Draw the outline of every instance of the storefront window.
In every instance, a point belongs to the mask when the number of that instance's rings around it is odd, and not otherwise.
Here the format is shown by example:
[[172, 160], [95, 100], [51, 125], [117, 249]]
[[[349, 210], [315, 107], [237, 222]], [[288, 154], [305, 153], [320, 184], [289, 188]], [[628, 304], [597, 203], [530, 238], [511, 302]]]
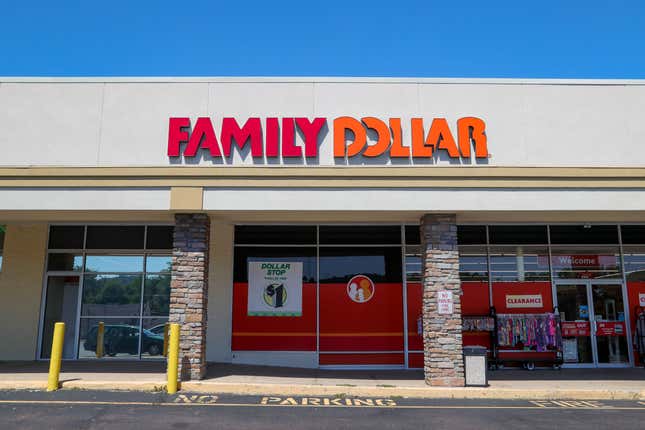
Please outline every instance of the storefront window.
[[319, 226], [319, 240], [321, 245], [372, 245], [401, 244], [401, 226]]
[[107, 317], [122, 316], [138, 316], [140, 312], [142, 276], [138, 275], [108, 274], [85, 274], [83, 280], [83, 291], [81, 316], [103, 316]]
[[76, 226], [61, 225], [50, 227], [48, 249], [67, 250], [82, 249], [84, 248], [85, 226]]
[[367, 248], [359, 247], [355, 248], [351, 247], [333, 248], [320, 248], [320, 283], [346, 283], [354, 276], [360, 274], [368, 276], [375, 282], [402, 282], [401, 263], [401, 249], [397, 247], [371, 247]]
[[[316, 351], [317, 291], [317, 279], [316, 246], [294, 246], [291, 241], [300, 242], [311, 238], [307, 229], [296, 228], [293, 235], [286, 234], [286, 226], [281, 226], [276, 230], [263, 232], [255, 227], [236, 229], [236, 237], [245, 242], [254, 242], [257, 246], [240, 245], [235, 247], [234, 262], [232, 351]], [[259, 274], [255, 271], [251, 272], [251, 263], [293, 264], [298, 263], [302, 268], [302, 279], [300, 283], [290, 278], [281, 282], [264, 279], [265, 271]], [[285, 247], [273, 242], [265, 246], [259, 241], [277, 242], [279, 234]], [[267, 305], [266, 312], [257, 312], [257, 303], [263, 307]], [[295, 310], [294, 314], [284, 315], [283, 309]]]
[[616, 225], [592, 225], [587, 224], [583, 225], [554, 225], [550, 226], [550, 236], [551, 244], [563, 244], [568, 245], [581, 244], [591, 245], [614, 244], [618, 244], [618, 229]]
[[50, 271], [68, 271], [77, 272], [83, 270], [83, 255], [76, 253], [51, 253], [48, 255], [47, 270]]
[[144, 249], [145, 226], [88, 226], [86, 236], [86, 249]]
[[486, 226], [465, 225], [461, 225], [457, 227], [458, 243], [460, 245], [472, 245], [481, 244], [485, 245], [487, 243], [487, 239]]
[[[402, 226], [367, 226], [321, 225], [317, 226], [236, 226], [235, 236], [232, 349], [233, 353], [255, 354], [276, 351], [299, 351], [320, 365], [382, 364], [399, 365], [404, 364], [404, 303], [402, 238], [406, 236], [413, 242], [414, 254], [418, 255], [418, 235], [411, 230], [405, 235]], [[268, 272], [285, 268], [290, 271], [294, 266], [302, 269], [302, 283], [286, 277], [281, 279]], [[412, 317], [414, 330], [421, 307], [420, 283], [411, 283], [415, 292], [414, 299], [418, 306]], [[419, 259], [407, 260], [417, 274], [420, 269]]]
[[108, 273], [116, 273], [139, 272], [143, 272], [143, 256], [103, 255], [87, 255], [86, 257], [85, 272]]
[[243, 283], [248, 283], [248, 263], [256, 261], [279, 262], [301, 262], [303, 266], [303, 283], [315, 283], [317, 278], [316, 251], [316, 247], [264, 246], [237, 246], [235, 249], [234, 262], [234, 282]]
[[285, 226], [281, 225], [277, 226], [267, 226], [246, 225], [242, 226], [236, 226], [235, 231], [235, 245], [252, 245], [265, 244], [284, 245], [288, 244], [293, 245], [316, 245], [317, 241], [317, 234], [315, 226]]
[[421, 241], [420, 238], [420, 225], [407, 225], [404, 227], [405, 241], [405, 245], [420, 245]]
[[549, 273], [548, 254], [548, 250], [546, 246], [534, 246], [519, 245], [515, 246], [491, 246], [489, 251], [491, 264], [491, 278], [493, 282], [500, 282], [549, 281], [550, 277]]
[[625, 270], [625, 276], [628, 281], [641, 281], [645, 282], [645, 246], [639, 246], [627, 245], [623, 247]]
[[[169, 310], [171, 255], [173, 226], [75, 226], [66, 225], [50, 227], [48, 259], [47, 263], [48, 277], [41, 357], [47, 358], [53, 325], [57, 321], [66, 321], [71, 339], [66, 337], [65, 358], [96, 358], [98, 331], [101, 322], [104, 328], [104, 358], [136, 358], [143, 357], [162, 358], [164, 327], [168, 320]], [[80, 320], [77, 320], [77, 313], [80, 306]], [[77, 330], [78, 338], [73, 337]]]
[[0, 225], [0, 271], [2, 270], [3, 262], [3, 257], [4, 241], [5, 231], [6, 227], [4, 225]]
[[[382, 226], [366, 227], [356, 227], [354, 232], [333, 226], [320, 226], [321, 245], [319, 251], [320, 286], [319, 290], [320, 308], [319, 326], [320, 338], [319, 360], [321, 365], [350, 365], [374, 362], [386, 365], [402, 365], [405, 361], [404, 301], [401, 227]], [[420, 316], [420, 308], [409, 315], [408, 324]], [[334, 246], [323, 246], [323, 241], [334, 244]], [[343, 231], [350, 233], [343, 238]], [[410, 329], [416, 329], [416, 322]]]
[[[496, 312], [502, 314], [532, 313], [537, 314], [553, 311], [551, 278], [549, 269], [548, 230], [545, 225], [497, 225], [488, 227], [490, 271], [492, 302]], [[524, 302], [528, 300], [532, 301], [528, 305]]]
[[143, 316], [169, 316], [170, 283], [170, 273], [158, 273], [156, 274], [148, 272], [146, 275], [145, 280], [143, 304]]
[[551, 259], [553, 274], [554, 278], [565, 279], [602, 279], [621, 278], [620, 254], [618, 246], [570, 247], [572, 246], [552, 246], [551, 251], [552, 254]]
[[421, 247], [417, 245], [407, 245], [405, 248], [405, 273], [407, 282], [421, 282], [422, 276], [422, 268], [423, 266], [421, 260], [422, 259], [421, 252]]
[[459, 274], [462, 282], [479, 281], [488, 282], [488, 265], [486, 247], [484, 246], [470, 245], [459, 245]]
[[523, 244], [546, 245], [548, 242], [547, 226], [529, 225], [502, 225], [498, 226], [489, 226], [489, 240], [490, 244], [497, 244], [501, 245], [506, 244]]

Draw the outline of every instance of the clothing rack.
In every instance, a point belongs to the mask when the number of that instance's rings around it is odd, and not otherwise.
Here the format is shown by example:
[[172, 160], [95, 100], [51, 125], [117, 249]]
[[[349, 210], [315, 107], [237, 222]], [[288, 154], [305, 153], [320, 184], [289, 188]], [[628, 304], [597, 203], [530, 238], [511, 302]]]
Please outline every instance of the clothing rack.
[[[521, 363], [526, 370], [533, 370], [536, 363], [550, 364], [555, 369], [560, 369], [563, 362], [561, 327], [559, 314], [556, 309], [551, 313], [526, 313], [498, 314], [495, 309], [491, 307], [491, 314], [495, 321], [495, 328], [493, 334], [493, 368], [501, 368], [507, 363]], [[513, 333], [511, 342], [506, 341], [502, 342], [499, 336], [501, 320], [506, 324], [507, 319], [527, 320], [526, 323], [524, 336]], [[539, 323], [535, 320], [548, 319], [553, 322], [553, 326], [547, 327], [544, 322]], [[514, 322], [511, 329], [515, 329]]]
[[476, 316], [472, 315], [464, 316], [463, 315], [462, 322], [463, 331], [468, 332], [493, 332], [495, 328], [494, 319], [489, 315], [480, 315]]

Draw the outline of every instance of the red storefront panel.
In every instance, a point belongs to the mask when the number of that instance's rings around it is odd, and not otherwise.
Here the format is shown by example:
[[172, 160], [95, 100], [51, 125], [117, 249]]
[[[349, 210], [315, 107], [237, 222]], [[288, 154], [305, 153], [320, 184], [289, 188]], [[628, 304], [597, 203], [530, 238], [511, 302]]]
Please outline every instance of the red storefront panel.
[[[423, 343], [421, 323], [422, 313], [422, 284], [419, 282], [411, 282], [407, 284], [407, 317], [408, 339], [408, 351], [423, 351]], [[413, 368], [423, 368], [423, 352], [408, 352], [408, 367]]]
[[404, 365], [404, 353], [372, 353], [350, 354], [326, 353], [321, 352], [319, 360], [320, 365]]
[[373, 296], [366, 302], [358, 303], [351, 299], [347, 291], [347, 283], [320, 284], [320, 352], [380, 351], [403, 351], [403, 308], [402, 283], [376, 283]]
[[462, 316], [484, 316], [490, 314], [490, 309], [489, 288], [487, 282], [476, 281], [474, 282], [470, 281], [461, 283], [463, 293], [462, 300]]
[[[463, 293], [462, 300], [462, 316], [486, 316], [490, 314], [490, 300], [489, 287], [487, 282], [477, 281], [462, 282], [462, 289]], [[464, 331], [462, 334], [462, 346], [483, 346], [490, 350], [492, 349], [492, 345], [490, 332], [484, 331]]]
[[419, 352], [417, 353], [409, 353], [408, 356], [408, 367], [411, 368], [423, 368], [424, 366], [424, 354], [423, 352]]
[[[547, 281], [537, 282], [521, 282], [501, 282], [493, 283], [493, 302], [497, 313], [511, 314], [536, 313], [544, 313], [553, 311], [552, 291], [551, 283]], [[524, 296], [530, 297], [541, 295], [541, 305], [532, 307], [512, 307], [507, 302], [507, 296]]]
[[[630, 314], [630, 322], [632, 335], [636, 334], [636, 324], [637, 312], [645, 310], [645, 306], [642, 306], [640, 300], [641, 295], [645, 296], [645, 281], [627, 281], [627, 287], [628, 303]], [[634, 355], [635, 363], [640, 363], [640, 358], [639, 353], [635, 347], [634, 350]]]
[[298, 317], [284, 316], [247, 316], [248, 283], [234, 283], [232, 351], [316, 351], [316, 283], [303, 283], [302, 316]]
[[422, 284], [417, 282], [412, 282], [407, 284], [407, 316], [408, 338], [408, 349], [411, 351], [423, 351], [423, 341], [420, 326], [420, 320], [422, 317]]

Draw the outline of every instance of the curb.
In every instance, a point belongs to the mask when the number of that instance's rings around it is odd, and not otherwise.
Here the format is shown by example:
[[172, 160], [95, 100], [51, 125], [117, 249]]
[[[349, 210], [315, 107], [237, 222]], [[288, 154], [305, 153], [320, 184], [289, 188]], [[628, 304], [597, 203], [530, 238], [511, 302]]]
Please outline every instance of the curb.
[[[494, 399], [517, 400], [632, 400], [645, 400], [645, 390], [561, 389], [537, 389], [483, 388], [475, 387], [455, 388], [433, 387], [424, 388], [408, 387], [394, 387], [311, 385], [293, 385], [248, 383], [237, 384], [197, 381], [189, 381], [181, 383], [181, 389], [186, 392], [240, 395], [273, 395], [285, 397], [327, 396], [390, 397], [433, 399]], [[161, 391], [165, 386], [165, 381], [153, 382], [137, 382], [91, 381], [72, 380], [61, 382], [62, 389], [101, 390], [112, 391]], [[0, 381], [0, 390], [44, 390], [47, 383], [43, 381]]]
[[595, 390], [539, 389], [534, 390], [499, 388], [480, 388], [476, 387], [454, 388], [433, 387], [423, 388], [404, 387], [340, 386], [304, 385], [252, 384], [234, 384], [201, 382], [200, 381], [182, 383], [182, 389], [191, 392], [218, 393], [249, 395], [255, 395], [304, 396], [329, 396], [344, 395], [364, 397], [402, 397], [432, 399], [479, 399], [556, 400], [572, 399], [587, 400], [638, 400], [645, 399], [645, 390], [636, 391], [624, 390]]

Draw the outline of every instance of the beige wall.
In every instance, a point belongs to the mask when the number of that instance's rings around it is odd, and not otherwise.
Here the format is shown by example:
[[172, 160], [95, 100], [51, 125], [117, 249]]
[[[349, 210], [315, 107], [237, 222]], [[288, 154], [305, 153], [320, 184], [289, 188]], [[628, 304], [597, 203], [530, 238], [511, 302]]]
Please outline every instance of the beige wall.
[[232, 304], [233, 262], [233, 243], [234, 229], [233, 224], [226, 221], [211, 219], [211, 238], [209, 276], [208, 311], [207, 345], [206, 349], [207, 361], [224, 362], [231, 362]]
[[43, 223], [33, 224], [9, 223], [7, 229], [4, 246], [4, 259], [2, 269], [0, 273], [0, 326], [2, 330], [0, 334], [0, 360], [32, 360], [36, 358], [37, 338], [46, 244], [47, 232], [47, 224]]
[[[402, 118], [402, 143], [408, 147], [411, 141], [410, 117], [422, 117], [428, 125], [433, 118], [445, 117], [453, 130], [459, 117], [476, 116], [485, 119], [490, 157], [485, 163], [491, 166], [642, 166], [645, 159], [645, 123], [642, 119], [642, 108], [645, 101], [644, 81], [608, 80], [443, 79], [362, 78], [254, 78], [0, 78], [0, 166], [167, 166], [197, 162], [205, 167], [222, 163], [251, 166], [259, 162], [244, 151], [233, 150], [234, 155], [225, 161], [204, 156], [186, 161], [171, 159], [167, 156], [168, 122], [169, 117], [189, 117], [192, 121], [201, 116], [213, 117], [215, 132], [220, 135], [222, 117], [235, 117], [241, 123], [250, 117], [327, 117], [328, 133], [321, 133], [319, 160], [309, 160], [315, 164], [334, 166], [340, 161], [332, 157], [333, 119], [340, 116], [390, 118]], [[429, 159], [418, 160], [356, 157], [350, 162], [364, 165], [408, 163], [427, 167]], [[450, 165], [451, 161], [442, 155], [431, 161], [438, 165]], [[302, 147], [302, 137], [296, 133], [296, 144]]]

